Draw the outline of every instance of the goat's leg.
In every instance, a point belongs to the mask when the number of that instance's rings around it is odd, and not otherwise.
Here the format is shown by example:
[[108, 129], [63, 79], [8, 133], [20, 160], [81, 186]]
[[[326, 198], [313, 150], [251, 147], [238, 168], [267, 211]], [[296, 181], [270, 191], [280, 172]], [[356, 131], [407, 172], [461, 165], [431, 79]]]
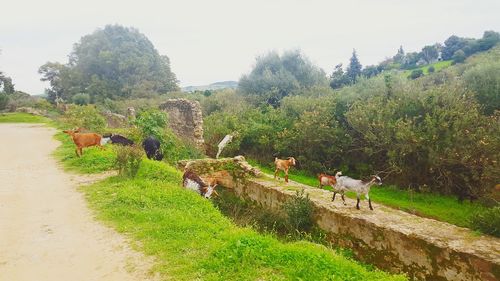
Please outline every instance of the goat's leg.
[[75, 150], [77, 157], [80, 157], [79, 152], [79, 148], [77, 147], [76, 146]]
[[365, 197], [368, 201], [369, 202], [369, 206], [370, 210], [373, 210], [372, 203], [371, 205], [371, 200], [368, 194], [366, 194]]
[[288, 183], [288, 169], [286, 169], [285, 172], [285, 182]]
[[341, 197], [343, 201], [343, 204], [346, 205], [344, 194], [344, 192], [341, 192]]
[[359, 205], [360, 201], [360, 197], [358, 193], [357, 198], [357, 202], [356, 207], [359, 211], [360, 208]]
[[80, 147], [79, 150], [80, 154], [80, 158], [83, 154], [83, 147]]
[[335, 199], [335, 197], [337, 192], [333, 192], [333, 194], [332, 203]]
[[274, 175], [274, 179], [276, 179], [279, 172], [279, 169], [276, 169]]

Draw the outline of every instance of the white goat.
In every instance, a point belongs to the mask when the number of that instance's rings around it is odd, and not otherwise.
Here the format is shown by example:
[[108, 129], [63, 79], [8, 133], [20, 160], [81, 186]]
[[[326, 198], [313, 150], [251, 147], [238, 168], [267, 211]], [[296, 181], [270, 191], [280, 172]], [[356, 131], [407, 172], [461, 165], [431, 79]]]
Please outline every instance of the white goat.
[[375, 184], [380, 185], [383, 183], [380, 177], [376, 175], [372, 176], [371, 180], [366, 182], [361, 180], [354, 179], [346, 176], [341, 176], [341, 171], [336, 174], [337, 183], [334, 188], [334, 193], [332, 201], [334, 201], [337, 191], [343, 195], [345, 190], [356, 192], [357, 197], [357, 201], [356, 208], [359, 210], [360, 195], [365, 195], [365, 197], [368, 201], [370, 210], [373, 210], [369, 196], [370, 187]]
[[233, 135], [231, 134], [227, 134], [223, 139], [218, 145], [218, 151], [216, 155], [216, 159], [218, 159], [223, 149], [224, 149], [226, 145], [232, 141], [233, 137]]

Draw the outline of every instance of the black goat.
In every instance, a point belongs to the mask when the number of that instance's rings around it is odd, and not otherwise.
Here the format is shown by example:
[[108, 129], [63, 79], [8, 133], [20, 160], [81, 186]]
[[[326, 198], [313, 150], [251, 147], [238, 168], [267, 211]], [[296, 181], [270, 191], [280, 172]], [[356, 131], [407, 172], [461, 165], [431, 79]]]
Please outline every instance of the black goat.
[[161, 151], [160, 141], [153, 136], [150, 136], [144, 140], [142, 144], [148, 158], [149, 159], [153, 159], [159, 161], [163, 160], [163, 154]]
[[102, 137], [105, 139], [107, 138], [113, 144], [117, 144], [121, 145], [128, 146], [134, 145], [134, 142], [131, 140], [123, 136], [116, 134], [107, 134]]

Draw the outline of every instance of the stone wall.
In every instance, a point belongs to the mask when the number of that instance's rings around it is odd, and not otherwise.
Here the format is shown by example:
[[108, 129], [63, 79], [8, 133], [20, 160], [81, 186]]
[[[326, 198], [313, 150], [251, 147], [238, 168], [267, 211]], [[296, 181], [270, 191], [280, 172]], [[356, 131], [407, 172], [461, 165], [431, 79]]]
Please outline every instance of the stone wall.
[[204, 151], [203, 126], [202, 111], [199, 102], [185, 99], [170, 99], [160, 105], [160, 109], [168, 113], [169, 121], [169, 125], [175, 134], [184, 140], [193, 144], [200, 150]]
[[346, 198], [347, 206], [342, 205], [340, 198], [335, 202], [331, 202], [332, 192], [292, 182], [286, 184], [273, 180], [270, 176], [235, 178], [233, 172], [217, 172], [222, 166], [212, 159], [196, 161], [196, 165], [191, 164], [201, 173], [215, 173], [220, 177], [224, 177], [220, 181], [224, 186], [233, 190], [235, 194], [241, 198], [255, 202], [266, 208], [280, 209], [283, 203], [294, 196], [296, 191], [303, 189], [307, 192], [315, 208], [314, 217], [316, 224], [328, 234], [328, 238], [335, 244], [352, 250], [357, 259], [374, 265], [384, 270], [396, 273], [406, 273], [412, 280], [430, 280], [434, 281], [445, 280], [476, 280], [493, 281], [500, 280], [500, 239], [488, 236], [480, 236], [470, 230], [434, 220], [420, 217], [374, 203], [374, 211], [369, 210], [366, 202], [362, 202], [360, 211], [355, 209], [355, 200]]

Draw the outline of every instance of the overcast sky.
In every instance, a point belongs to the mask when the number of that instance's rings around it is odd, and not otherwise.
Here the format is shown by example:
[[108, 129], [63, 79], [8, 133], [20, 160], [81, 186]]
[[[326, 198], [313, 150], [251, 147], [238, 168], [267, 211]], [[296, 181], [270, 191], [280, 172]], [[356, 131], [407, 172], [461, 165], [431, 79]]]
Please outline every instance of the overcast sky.
[[173, 70], [182, 86], [207, 84], [218, 81], [239, 79], [241, 75], [250, 71], [256, 56], [274, 50], [301, 49], [304, 54], [328, 73], [340, 62], [346, 63], [355, 47], [362, 65], [375, 64], [396, 53], [401, 44], [406, 52], [419, 50], [425, 45], [443, 41], [451, 35], [478, 38], [486, 30], [500, 31], [500, 0], [494, 0], [421, 0], [417, 1], [383, 0], [335, 1], [331, 0], [264, 0], [156, 1], [144, 0], [140, 1], [90, 0], [83, 1], [57, 0], [32, 1], [16, 0], [2, 3], [0, 17], [0, 69], [13, 79], [17, 90], [25, 91], [31, 94], [40, 94], [48, 85], [39, 81], [38, 67], [48, 61], [56, 61], [66, 63], [73, 44], [83, 36], [107, 24], [117, 24], [137, 28], [151, 40], [160, 53], [170, 58]]

